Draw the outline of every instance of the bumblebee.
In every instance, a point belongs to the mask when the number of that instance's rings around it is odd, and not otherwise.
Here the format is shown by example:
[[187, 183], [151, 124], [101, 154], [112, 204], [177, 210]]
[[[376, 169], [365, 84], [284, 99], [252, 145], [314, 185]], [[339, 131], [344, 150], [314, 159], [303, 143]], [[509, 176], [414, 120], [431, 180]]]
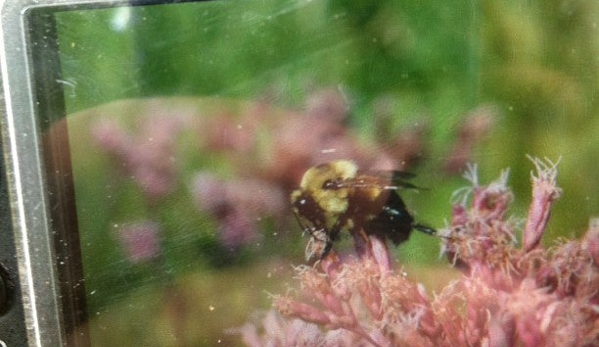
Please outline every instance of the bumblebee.
[[306, 249], [306, 258], [309, 260], [315, 257], [321, 259], [329, 253], [334, 242], [342, 231], [348, 231], [355, 237], [366, 238], [373, 235], [383, 240], [389, 239], [396, 245], [406, 241], [413, 229], [429, 234], [436, 234], [435, 229], [415, 222], [413, 217], [408, 211], [404, 202], [396, 191], [400, 188], [418, 188], [407, 181], [414, 176], [409, 173], [398, 171], [386, 171], [360, 172], [354, 162], [347, 160], [338, 160], [309, 168], [303, 176], [299, 188], [291, 193], [292, 210], [304, 232], [311, 236]]

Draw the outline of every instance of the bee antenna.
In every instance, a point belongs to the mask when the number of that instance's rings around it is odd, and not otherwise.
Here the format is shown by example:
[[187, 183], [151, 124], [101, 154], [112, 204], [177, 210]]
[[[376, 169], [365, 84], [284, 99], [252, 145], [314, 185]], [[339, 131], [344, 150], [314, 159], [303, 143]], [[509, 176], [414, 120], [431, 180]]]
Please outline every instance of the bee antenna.
[[413, 227], [415, 229], [426, 234], [431, 235], [436, 235], [437, 233], [436, 229], [433, 228], [422, 224], [414, 224]]

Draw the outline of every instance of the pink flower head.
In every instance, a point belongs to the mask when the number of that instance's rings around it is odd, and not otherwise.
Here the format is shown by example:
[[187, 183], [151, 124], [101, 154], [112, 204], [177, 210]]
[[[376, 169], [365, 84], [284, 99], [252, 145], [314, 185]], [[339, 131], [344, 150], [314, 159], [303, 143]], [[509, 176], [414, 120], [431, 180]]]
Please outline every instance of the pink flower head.
[[154, 114], [140, 119], [139, 131], [135, 134], [129, 134], [117, 123], [111, 120], [102, 119], [91, 127], [92, 137], [102, 150], [114, 157], [120, 166], [129, 177], [133, 179], [148, 198], [149, 200], [154, 201], [172, 192], [176, 185], [177, 170], [175, 163], [175, 146], [178, 133], [187, 122], [186, 118], [166, 114]]
[[529, 210], [523, 237], [523, 246], [524, 250], [529, 251], [535, 248], [539, 243], [544, 231], [549, 218], [553, 201], [561, 196], [561, 189], [556, 185], [557, 167], [559, 160], [555, 163], [547, 159], [543, 160], [529, 156], [529, 158], [534, 164], [537, 170], [536, 176], [531, 171], [531, 176], [533, 184], [532, 201]]
[[599, 266], [599, 218], [592, 218], [589, 223], [589, 228], [586, 233], [584, 241], [585, 243], [585, 247], [588, 251], [592, 258], [596, 266]]
[[507, 186], [508, 171], [503, 171], [497, 180], [485, 186], [479, 185], [477, 172], [475, 166], [470, 166], [464, 176], [471, 182], [472, 186], [458, 190], [452, 198], [453, 205], [451, 229], [439, 232], [444, 236], [442, 250], [454, 265], [465, 270], [470, 270], [475, 267], [481, 269], [480, 265], [485, 263], [487, 259], [494, 257], [498, 260], [504, 260], [506, 253], [515, 242], [512, 222], [505, 218], [506, 211], [514, 196]]
[[258, 235], [257, 225], [259, 220], [264, 217], [274, 217], [276, 220], [282, 218], [285, 210], [286, 199], [282, 190], [278, 187], [263, 180], [246, 178], [239, 178], [227, 181], [221, 179], [209, 172], [200, 172], [196, 176], [192, 186], [192, 193], [198, 207], [214, 216], [219, 223], [219, 232], [218, 236], [222, 244], [232, 249], [237, 249], [255, 239]]
[[445, 165], [445, 170], [449, 173], [458, 173], [463, 170], [472, 156], [473, 150], [483, 139], [490, 131], [495, 123], [497, 116], [497, 111], [493, 106], [485, 105], [479, 107], [473, 111], [467, 116], [459, 127], [455, 142], [447, 157]]
[[159, 225], [153, 222], [140, 222], [138, 223], [126, 225], [119, 229], [118, 232], [117, 237], [124, 249], [128, 259], [135, 264], [147, 262], [152, 260], [159, 256], [161, 250], [160, 243], [160, 234], [161, 234]]

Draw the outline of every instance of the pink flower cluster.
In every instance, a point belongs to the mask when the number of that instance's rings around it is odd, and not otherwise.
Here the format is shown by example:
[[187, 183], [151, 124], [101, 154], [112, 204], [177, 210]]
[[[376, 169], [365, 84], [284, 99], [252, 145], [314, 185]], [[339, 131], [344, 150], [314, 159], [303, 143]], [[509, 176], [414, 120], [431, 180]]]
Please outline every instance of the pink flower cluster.
[[126, 225], [120, 228], [119, 229], [116, 235], [124, 250], [129, 261], [135, 264], [146, 263], [156, 259], [161, 255], [161, 247], [160, 243], [161, 235], [161, 228], [157, 223], [146, 221]]
[[176, 185], [177, 170], [175, 163], [175, 147], [177, 135], [184, 128], [186, 120], [181, 117], [176, 117], [169, 115], [154, 114], [141, 120], [139, 129], [135, 135], [130, 134], [116, 121], [109, 119], [103, 119], [94, 124], [91, 130], [94, 141], [105, 151], [113, 156], [119, 163], [123, 172], [131, 177], [145, 194], [150, 202], [165, 196], [172, 192]]
[[257, 238], [259, 234], [255, 223], [261, 218], [270, 216], [280, 221], [286, 211], [287, 198], [278, 186], [269, 183], [263, 180], [244, 178], [226, 181], [221, 179], [209, 172], [200, 172], [195, 177], [192, 189], [193, 196], [198, 207], [208, 212], [216, 218], [219, 223], [219, 230], [218, 237], [223, 245], [235, 250]]
[[[479, 185], [475, 170], [471, 168], [467, 175], [473, 185], [456, 193], [450, 227], [440, 232], [444, 253], [452, 264], [462, 271], [461, 276], [432, 297], [422, 285], [408, 278], [404, 272], [389, 265], [386, 246], [379, 240], [371, 236], [370, 251], [360, 259], [341, 260], [333, 253], [314, 267], [300, 266], [296, 271], [300, 287], [288, 294], [274, 296], [275, 309], [267, 314], [260, 329], [253, 323], [240, 329], [244, 342], [249, 346], [448, 346], [513, 347], [577, 346], [590, 347], [599, 345], [599, 222], [593, 220], [583, 240], [562, 241], [550, 248], [542, 247], [540, 240], [548, 220], [552, 203], [561, 193], [556, 184], [556, 165], [547, 160], [532, 159], [537, 171], [532, 177], [533, 189], [532, 200], [525, 224], [507, 216], [507, 208], [513, 199], [507, 184], [507, 171], [497, 181], [485, 186]], [[517, 236], [522, 228], [522, 246], [518, 247]]]

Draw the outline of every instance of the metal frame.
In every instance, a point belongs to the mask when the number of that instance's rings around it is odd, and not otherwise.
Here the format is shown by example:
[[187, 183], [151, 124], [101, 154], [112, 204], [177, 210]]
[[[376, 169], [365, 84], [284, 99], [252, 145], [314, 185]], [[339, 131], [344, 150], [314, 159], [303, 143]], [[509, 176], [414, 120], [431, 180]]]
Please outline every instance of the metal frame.
[[[88, 9], [135, 4], [128, 1], [0, 0], [0, 74], [2, 78], [2, 98], [0, 102], [0, 118], [2, 151], [4, 162], [3, 192], [0, 193], [9, 207], [6, 214], [2, 216], [2, 227], [0, 231], [0, 264], [6, 263], [15, 283], [14, 300], [8, 313], [0, 317], [0, 346], [22, 346], [26, 340], [29, 347], [56, 346], [84, 346], [90, 344], [83, 338], [68, 336], [64, 326], [70, 324], [65, 312], [64, 294], [61, 290], [60, 275], [57, 264], [61, 252], [55, 248], [55, 234], [61, 232], [53, 229], [50, 211], [49, 187], [58, 183], [46, 178], [47, 161], [42, 150], [45, 143], [42, 137], [40, 109], [45, 106], [35, 81], [36, 65], [33, 46], [48, 44], [42, 41], [47, 38], [43, 27], [36, 27], [37, 33], [30, 28], [36, 25], [33, 13], [75, 9]], [[58, 96], [52, 96], [62, 98], [61, 91]]]
[[[21, 305], [24, 313], [24, 322], [7, 322], [17, 327], [24, 323], [29, 346], [64, 346], [64, 332], [61, 325], [61, 310], [58, 303], [57, 276], [49, 224], [41, 155], [38, 121], [36, 117], [34, 95], [32, 82], [29, 34], [26, 29], [25, 16], [27, 9], [37, 4], [29, 1], [3, 2], [0, 12], [0, 69], [2, 77], [2, 89], [4, 97], [1, 107], [2, 140], [11, 217], [13, 230], [2, 230], [3, 234], [13, 232], [18, 266], [18, 280], [21, 297], [16, 299], [15, 305]], [[14, 336], [13, 341], [5, 342], [8, 346], [23, 342], [17, 340], [24, 337]]]

